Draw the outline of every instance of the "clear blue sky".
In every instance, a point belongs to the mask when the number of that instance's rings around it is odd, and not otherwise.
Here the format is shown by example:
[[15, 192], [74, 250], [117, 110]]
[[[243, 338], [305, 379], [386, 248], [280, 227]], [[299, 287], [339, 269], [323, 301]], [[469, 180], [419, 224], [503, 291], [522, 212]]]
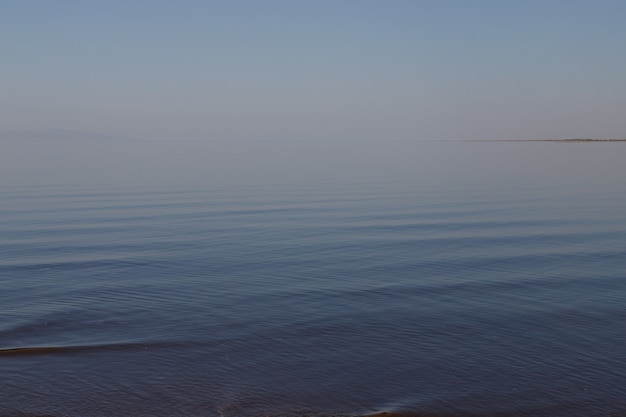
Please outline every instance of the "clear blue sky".
[[596, 137], [626, 137], [626, 0], [514, 0], [429, 0], [226, 0], [222, 1], [160, 0], [4, 0], [0, 2], [0, 129], [72, 129], [147, 138], [241, 139], [497, 139]]

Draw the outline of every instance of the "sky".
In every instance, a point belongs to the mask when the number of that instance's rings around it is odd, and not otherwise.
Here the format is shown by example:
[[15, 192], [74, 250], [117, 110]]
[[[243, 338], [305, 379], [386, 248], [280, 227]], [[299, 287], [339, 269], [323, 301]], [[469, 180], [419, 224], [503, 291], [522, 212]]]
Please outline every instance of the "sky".
[[108, 135], [150, 139], [413, 140], [609, 138], [626, 138], [626, 24], [626, 0], [531, 0], [521, 1], [497, 0], [223, 0], [113, 0], [101, 1], [63, 0], [0, 0], [0, 130], [76, 130]]

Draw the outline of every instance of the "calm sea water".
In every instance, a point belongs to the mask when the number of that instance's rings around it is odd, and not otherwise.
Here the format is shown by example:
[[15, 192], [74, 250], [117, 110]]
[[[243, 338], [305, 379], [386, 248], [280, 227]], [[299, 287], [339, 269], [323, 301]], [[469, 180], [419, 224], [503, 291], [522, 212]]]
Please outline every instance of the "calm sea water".
[[0, 142], [0, 416], [94, 417], [99, 416], [242, 416], [365, 415], [385, 411], [444, 416], [625, 416], [626, 408], [626, 144], [616, 143], [240, 142], [93, 142]]

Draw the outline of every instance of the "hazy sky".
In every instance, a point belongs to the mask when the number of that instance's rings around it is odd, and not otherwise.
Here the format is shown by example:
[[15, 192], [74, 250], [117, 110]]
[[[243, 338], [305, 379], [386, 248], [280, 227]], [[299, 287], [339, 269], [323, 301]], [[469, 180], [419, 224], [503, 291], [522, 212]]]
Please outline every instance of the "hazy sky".
[[72, 129], [145, 138], [246, 139], [503, 139], [591, 137], [596, 138], [626, 138], [626, 0], [492, 0], [424, 0], [226, 0], [222, 1], [160, 0], [0, 0], [0, 129]]

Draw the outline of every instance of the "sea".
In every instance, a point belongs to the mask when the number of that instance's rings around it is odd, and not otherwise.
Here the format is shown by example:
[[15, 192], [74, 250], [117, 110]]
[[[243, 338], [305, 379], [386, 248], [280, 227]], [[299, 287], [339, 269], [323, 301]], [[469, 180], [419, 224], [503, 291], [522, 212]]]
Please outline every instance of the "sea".
[[154, 140], [132, 141], [28, 140], [0, 142], [0, 417], [139, 417], [143, 416], [236, 417], [366, 416], [371, 415], [448, 416], [626, 416], [626, 142], [368, 141], [370, 140], [251, 141]]

